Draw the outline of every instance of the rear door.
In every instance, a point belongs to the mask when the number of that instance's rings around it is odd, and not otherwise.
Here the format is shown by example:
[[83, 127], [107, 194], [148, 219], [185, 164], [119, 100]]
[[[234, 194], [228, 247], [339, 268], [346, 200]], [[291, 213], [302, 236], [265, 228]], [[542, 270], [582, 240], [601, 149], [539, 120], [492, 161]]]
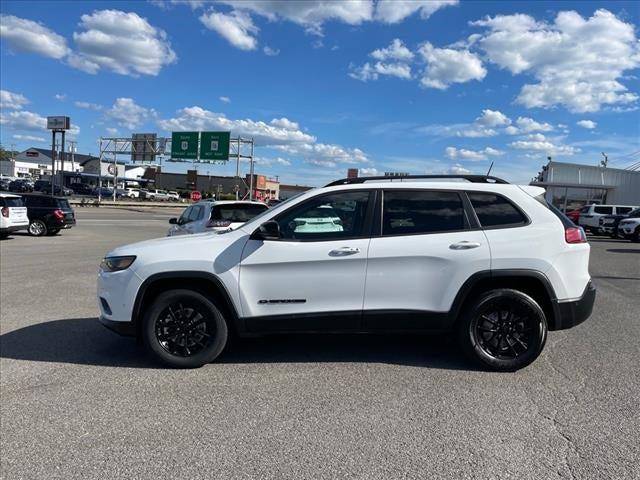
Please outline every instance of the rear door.
[[403, 189], [388, 189], [383, 192], [381, 208], [381, 225], [375, 227], [369, 249], [364, 306], [364, 324], [367, 329], [421, 329], [428, 330], [442, 328], [445, 317], [462, 285], [473, 273], [490, 269], [490, 250], [484, 233], [478, 229], [474, 229], [465, 209], [465, 200], [460, 192], [454, 191]]

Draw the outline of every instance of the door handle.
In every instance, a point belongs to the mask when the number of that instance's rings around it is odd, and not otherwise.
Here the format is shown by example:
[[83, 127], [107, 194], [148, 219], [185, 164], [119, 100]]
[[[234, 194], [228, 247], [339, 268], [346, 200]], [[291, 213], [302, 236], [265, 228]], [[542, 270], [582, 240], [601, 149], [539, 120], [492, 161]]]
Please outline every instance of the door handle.
[[481, 246], [481, 244], [477, 242], [462, 241], [457, 243], [451, 244], [449, 248], [453, 250], [465, 250], [470, 249], [477, 248]]
[[360, 253], [360, 249], [356, 247], [340, 247], [329, 252], [329, 256], [336, 257], [340, 257], [347, 256], [355, 254]]

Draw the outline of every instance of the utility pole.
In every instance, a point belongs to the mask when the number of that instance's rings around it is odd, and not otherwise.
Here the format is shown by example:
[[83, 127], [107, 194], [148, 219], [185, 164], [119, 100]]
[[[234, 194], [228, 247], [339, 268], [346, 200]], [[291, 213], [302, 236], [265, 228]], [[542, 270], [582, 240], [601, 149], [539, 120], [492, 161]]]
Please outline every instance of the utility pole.
[[250, 189], [249, 200], [252, 201], [254, 196], [254, 142], [252, 137], [251, 142], [251, 147], [250, 168]]
[[601, 153], [604, 158], [605, 159], [601, 161], [600, 164], [602, 167], [607, 168], [608, 164], [608, 156], [603, 152], [601, 152]]
[[70, 146], [69, 147], [69, 151], [71, 154], [72, 170], [75, 174], [75, 158], [74, 156], [77, 150], [77, 141], [69, 141]]

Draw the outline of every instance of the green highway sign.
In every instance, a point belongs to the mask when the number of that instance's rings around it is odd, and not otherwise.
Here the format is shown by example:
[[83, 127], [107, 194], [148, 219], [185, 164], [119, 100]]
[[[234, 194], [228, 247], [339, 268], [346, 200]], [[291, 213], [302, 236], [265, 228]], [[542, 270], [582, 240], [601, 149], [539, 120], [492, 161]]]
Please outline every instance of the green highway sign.
[[198, 144], [199, 132], [172, 132], [172, 138], [171, 157], [178, 159], [198, 159]]
[[204, 161], [209, 160], [228, 160], [229, 156], [230, 132], [201, 132], [200, 155], [200, 160]]

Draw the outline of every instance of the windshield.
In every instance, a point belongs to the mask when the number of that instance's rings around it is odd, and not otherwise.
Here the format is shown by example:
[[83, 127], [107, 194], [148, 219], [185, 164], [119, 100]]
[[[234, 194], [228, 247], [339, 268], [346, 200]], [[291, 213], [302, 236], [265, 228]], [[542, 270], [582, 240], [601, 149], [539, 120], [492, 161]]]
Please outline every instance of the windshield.
[[247, 222], [269, 208], [265, 205], [255, 204], [224, 204], [214, 206], [211, 215], [211, 220], [225, 220], [233, 222]]
[[290, 201], [300, 196], [305, 192], [294, 195], [283, 201], [272, 208], [268, 208], [259, 214], [254, 217], [243, 226], [246, 226], [256, 224], [261, 221], [259, 220], [268, 213], [276, 212], [280, 212], [282, 209], [287, 207]]

